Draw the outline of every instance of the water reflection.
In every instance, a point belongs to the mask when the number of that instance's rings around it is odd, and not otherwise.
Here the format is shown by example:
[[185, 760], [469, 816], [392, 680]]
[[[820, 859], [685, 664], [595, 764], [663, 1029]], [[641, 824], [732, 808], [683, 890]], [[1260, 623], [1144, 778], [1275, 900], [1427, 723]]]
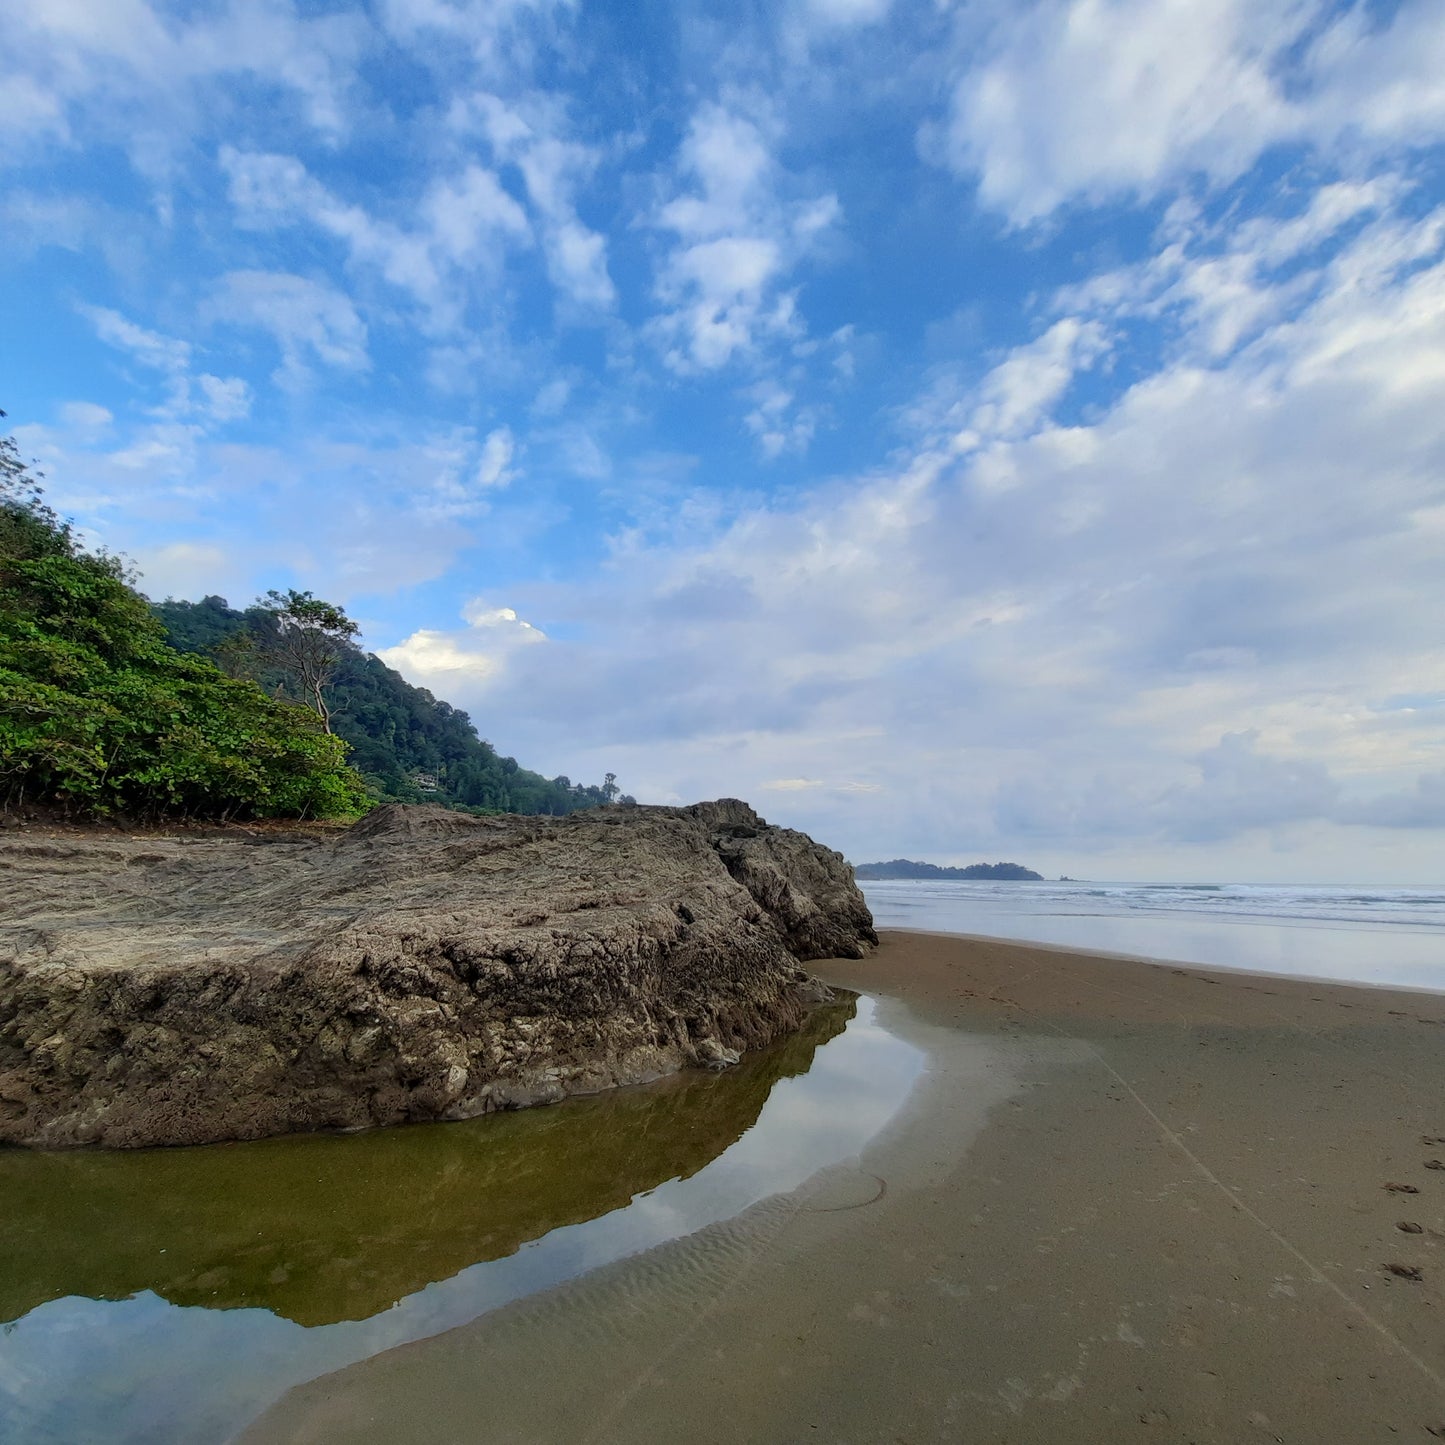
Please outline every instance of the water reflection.
[[921, 1069], [921, 1055], [875, 1025], [871, 1000], [817, 1011], [803, 1033], [721, 1075], [687, 1074], [650, 1086], [467, 1123], [135, 1153], [0, 1154], [0, 1317], [9, 1320], [0, 1339], [0, 1440], [82, 1442], [224, 1441], [289, 1386], [387, 1348], [459, 1324], [495, 1306], [731, 1215], [856, 1152], [899, 1107]]
[[555, 1229], [609, 1212], [668, 1179], [692, 1176], [752, 1126], [776, 1080], [806, 1071], [817, 1047], [842, 1032], [855, 1007], [851, 1003], [815, 1012], [803, 1032], [722, 1076], [691, 1071], [648, 1086], [457, 1124], [431, 1124], [348, 1135], [298, 1136], [200, 1148], [110, 1152], [0, 1153], [1, 1320], [13, 1320], [45, 1301], [73, 1294], [116, 1301], [148, 1289], [173, 1304], [223, 1309], [260, 1307], [306, 1326], [364, 1319], [474, 1263], [496, 1259]]

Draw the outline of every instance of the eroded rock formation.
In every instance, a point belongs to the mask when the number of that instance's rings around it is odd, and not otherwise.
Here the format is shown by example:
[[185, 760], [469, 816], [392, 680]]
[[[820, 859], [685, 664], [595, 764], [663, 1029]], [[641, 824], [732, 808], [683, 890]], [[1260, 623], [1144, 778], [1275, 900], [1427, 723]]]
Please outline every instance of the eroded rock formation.
[[824, 991], [799, 963], [826, 956], [859, 956], [874, 937], [870, 915], [844, 859], [800, 833], [769, 826], [743, 803], [727, 800], [685, 808], [608, 808], [561, 818], [474, 818], [432, 807], [387, 807], [333, 836], [231, 833], [191, 838], [71, 836], [0, 841], [0, 1141], [37, 1146], [183, 1144], [474, 1115], [660, 1076], [693, 1065], [723, 1066], [796, 1026]]

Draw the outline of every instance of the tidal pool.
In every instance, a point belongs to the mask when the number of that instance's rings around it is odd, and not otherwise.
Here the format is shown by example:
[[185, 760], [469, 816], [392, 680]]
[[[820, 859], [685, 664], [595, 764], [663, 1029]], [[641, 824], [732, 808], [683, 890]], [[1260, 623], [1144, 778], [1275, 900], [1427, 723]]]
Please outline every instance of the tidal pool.
[[466, 1122], [182, 1149], [124, 1152], [0, 1153], [0, 1441], [201, 1445], [228, 1440], [291, 1385], [477, 1317], [486, 1310], [726, 1218], [853, 1155], [898, 1111], [923, 1068], [922, 1053], [877, 1025], [872, 1001], [864, 996], [818, 1010], [801, 1033], [721, 1074], [687, 1073], [649, 1085]]

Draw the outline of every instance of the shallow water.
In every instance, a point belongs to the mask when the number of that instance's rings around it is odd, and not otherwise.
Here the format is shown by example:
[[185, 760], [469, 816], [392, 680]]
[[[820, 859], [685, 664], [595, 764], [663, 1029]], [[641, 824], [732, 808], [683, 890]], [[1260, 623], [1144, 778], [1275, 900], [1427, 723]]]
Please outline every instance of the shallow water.
[[877, 1025], [872, 1000], [864, 998], [817, 1011], [801, 1034], [720, 1074], [688, 1073], [651, 1085], [468, 1122], [175, 1150], [58, 1153], [0, 1152], [0, 1322], [0, 1441], [195, 1445], [228, 1439], [291, 1385], [469, 1320], [497, 1306], [738, 1213], [765, 1197], [795, 1188], [822, 1167], [854, 1156], [902, 1105], [922, 1069], [922, 1054]]
[[881, 880], [861, 884], [879, 927], [973, 934], [1252, 971], [1445, 991], [1445, 888], [1230, 885], [1218, 883], [1182, 884]]

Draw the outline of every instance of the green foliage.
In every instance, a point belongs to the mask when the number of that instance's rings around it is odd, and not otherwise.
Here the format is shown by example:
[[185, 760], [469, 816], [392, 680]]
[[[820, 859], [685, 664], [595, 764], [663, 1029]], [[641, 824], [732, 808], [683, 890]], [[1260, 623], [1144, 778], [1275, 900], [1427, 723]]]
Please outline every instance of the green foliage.
[[346, 744], [322, 731], [313, 713], [270, 698], [256, 683], [228, 677], [212, 663], [174, 650], [144, 598], [128, 585], [122, 563], [112, 557], [87, 553], [48, 507], [9, 438], [0, 444], [0, 800], [42, 802], [82, 813], [171, 814], [208, 818], [239, 816], [346, 816], [369, 806], [361, 778], [345, 763]]
[[331, 732], [329, 707], [326, 691], [344, 646], [353, 641], [360, 628], [337, 606], [314, 597], [309, 591], [290, 590], [284, 593], [272, 589], [257, 605], [271, 616], [271, 626], [264, 634], [271, 664], [286, 675], [292, 695], [319, 716], [326, 732]]
[[[523, 768], [479, 737], [467, 714], [412, 685], [374, 656], [345, 641], [338, 643], [334, 668], [326, 689], [332, 731], [350, 745], [352, 763], [365, 777], [371, 796], [383, 801], [429, 801], [476, 812], [503, 812], [559, 815], [623, 798], [611, 774], [603, 785], [582, 786], [564, 777], [549, 779]], [[287, 669], [278, 665], [274, 637], [277, 621], [274, 608], [262, 605], [242, 611], [230, 608], [224, 598], [209, 596], [196, 603], [168, 600], [154, 607], [176, 648], [217, 658], [228, 671], [258, 679], [268, 690], [288, 692], [292, 685]]]

